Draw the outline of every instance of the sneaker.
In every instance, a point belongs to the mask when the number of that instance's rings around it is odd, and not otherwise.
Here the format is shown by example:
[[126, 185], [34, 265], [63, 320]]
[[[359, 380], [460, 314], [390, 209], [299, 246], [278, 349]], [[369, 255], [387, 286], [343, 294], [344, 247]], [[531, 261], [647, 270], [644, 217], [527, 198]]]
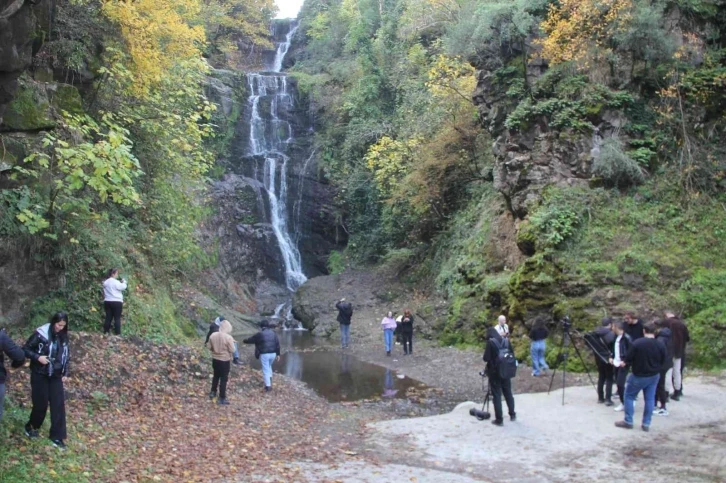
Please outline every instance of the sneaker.
[[498, 426], [503, 426], [503, 421], [501, 420], [494, 419], [493, 421], [492, 419], [492, 424]]
[[655, 410], [654, 413], [660, 416], [668, 416], [669, 414], [669, 413], [666, 408], [662, 408]]
[[642, 431], [647, 432], [649, 431], [649, 426], [642, 425], [641, 427]]
[[25, 428], [25, 434], [28, 438], [33, 439], [37, 438], [39, 435], [38, 430], [32, 428], [26, 425]]
[[510, 414], [510, 421], [514, 422], [515, 420], [516, 422], [516, 414], [512, 414], [511, 416]]
[[633, 425], [628, 423], [624, 421], [617, 421], [616, 423], [615, 421], [615, 426], [619, 428], [629, 429], [633, 429]]
[[228, 400], [226, 399], [219, 399], [217, 402], [218, 405], [228, 405], [230, 404]]
[[541, 375], [538, 373], [532, 372], [532, 376], [534, 377], [538, 377]]
[[606, 400], [604, 404], [605, 404], [605, 406], [609, 407], [614, 406], [614, 403], [610, 400]]
[[238, 358], [236, 359], [234, 359], [233, 362], [234, 365], [242, 366], [243, 365], [243, 361], [242, 363]]
[[680, 400], [680, 396], [679, 391], [673, 391], [675, 392], [670, 395], [670, 399], [671, 399], [674, 401], [678, 401]]
[[53, 446], [62, 450], [66, 450], [66, 446], [63, 440], [57, 439], [55, 440], [51, 440]]
[[271, 386], [265, 386], [265, 392], [271, 392], [272, 389]]
[[391, 355], [391, 351], [387, 351], [386, 354], [389, 358]]
[[598, 404], [603, 404], [605, 403], [605, 399], [598, 399]]
[[212, 400], [215, 398], [216, 398], [216, 392], [213, 392], [213, 391], [209, 393], [209, 399]]
[[620, 404], [614, 408], [614, 411], [619, 412], [624, 411], [624, 405], [622, 404]]

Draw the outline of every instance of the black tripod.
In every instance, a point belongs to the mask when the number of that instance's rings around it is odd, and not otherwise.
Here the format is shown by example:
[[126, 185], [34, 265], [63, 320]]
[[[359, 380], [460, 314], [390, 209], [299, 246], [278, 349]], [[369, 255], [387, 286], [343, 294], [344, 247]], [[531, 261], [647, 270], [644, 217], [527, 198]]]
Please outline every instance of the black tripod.
[[[557, 362], [562, 361], [562, 405], [565, 405], [565, 394], [566, 380], [567, 364], [569, 353], [569, 343], [572, 342], [572, 346], [583, 365], [591, 383], [595, 386], [595, 384], [588, 370], [584, 360], [579, 350], [572, 340], [570, 332], [571, 323], [568, 321], [563, 321], [563, 332], [562, 339], [557, 358]], [[552, 372], [552, 374], [548, 390], [548, 394], [550, 393], [557, 370], [556, 367]]]
[[485, 394], [484, 402], [480, 411], [476, 408], [471, 408], [469, 412], [471, 416], [475, 417], [479, 420], [485, 420], [490, 418], [491, 414], [489, 411], [489, 404], [491, 393], [490, 385], [489, 385], [485, 370], [479, 373], [482, 378], [482, 389]]

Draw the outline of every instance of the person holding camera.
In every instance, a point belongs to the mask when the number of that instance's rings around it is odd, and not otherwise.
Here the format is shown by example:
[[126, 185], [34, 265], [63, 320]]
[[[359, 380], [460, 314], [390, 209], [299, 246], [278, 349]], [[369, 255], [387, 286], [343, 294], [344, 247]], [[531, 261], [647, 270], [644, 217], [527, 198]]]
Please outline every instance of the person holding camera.
[[340, 324], [341, 338], [341, 344], [343, 349], [348, 348], [350, 339], [350, 328], [353, 311], [352, 305], [343, 298], [335, 304], [338, 311], [338, 315], [337, 320]]
[[489, 379], [491, 393], [495, 411], [495, 418], [491, 423], [498, 426], [503, 426], [503, 414], [501, 398], [504, 394], [511, 421], [516, 421], [516, 416], [514, 402], [511, 386], [511, 379], [516, 371], [516, 362], [511, 344], [507, 338], [501, 336], [496, 328], [490, 327], [487, 332], [487, 343], [483, 358], [486, 363], [486, 374]]
[[612, 330], [615, 335], [615, 340], [613, 343], [613, 357], [609, 360], [614, 369], [614, 378], [618, 392], [618, 396], [620, 400], [620, 404], [613, 410], [617, 412], [625, 410], [624, 399], [626, 380], [629, 370], [629, 365], [624, 362], [625, 355], [628, 353], [632, 344], [632, 341], [629, 335], [625, 333], [625, 322], [621, 321], [616, 321], [612, 323]]
[[64, 441], [67, 437], [66, 428], [65, 397], [63, 381], [68, 374], [68, 367], [70, 359], [70, 351], [68, 333], [68, 315], [62, 312], [58, 312], [52, 316], [50, 322], [38, 328], [26, 342], [23, 348], [26, 357], [30, 359], [32, 408], [28, 423], [25, 426], [25, 433], [30, 439], [39, 437], [38, 431], [41, 427], [45, 419], [47, 410], [50, 404], [51, 422], [49, 437], [53, 445], [61, 449], [65, 449]]
[[262, 366], [263, 378], [266, 392], [271, 392], [271, 388], [272, 374], [273, 374], [272, 367], [273, 361], [280, 361], [280, 344], [276, 333], [270, 327], [269, 321], [264, 320], [260, 323], [261, 331], [252, 336], [242, 341], [246, 344], [255, 344], [255, 355], [260, 361]]
[[119, 280], [119, 268], [112, 268], [108, 270], [106, 281], [103, 282], [105, 318], [103, 329], [105, 334], [109, 334], [111, 327], [111, 321], [114, 320], [114, 332], [117, 336], [121, 334], [121, 319], [123, 307], [123, 291], [127, 289], [127, 283], [125, 279]]
[[10, 367], [15, 368], [23, 367], [22, 366], [25, 362], [25, 354], [22, 348], [17, 345], [9, 336], [4, 329], [0, 329], [0, 422], [2, 421], [4, 409], [5, 385], [7, 373], [4, 364], [4, 356], [7, 355], [12, 362]]
[[532, 328], [529, 333], [529, 337], [531, 341], [530, 349], [533, 369], [532, 376], [537, 377], [545, 374], [549, 368], [545, 360], [546, 346], [546, 340], [548, 336], [548, 330], [545, 323], [545, 320], [541, 318], [537, 318], [534, 323]]

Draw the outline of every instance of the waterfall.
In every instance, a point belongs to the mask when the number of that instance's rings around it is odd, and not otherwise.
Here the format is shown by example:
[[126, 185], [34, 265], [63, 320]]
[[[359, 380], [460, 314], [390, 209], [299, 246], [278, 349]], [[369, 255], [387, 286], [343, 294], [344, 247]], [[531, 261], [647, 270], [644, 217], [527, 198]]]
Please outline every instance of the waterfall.
[[297, 245], [298, 236], [291, 236], [288, 220], [290, 216], [288, 208], [288, 163], [287, 146], [295, 140], [291, 124], [283, 117], [293, 106], [293, 97], [288, 91], [287, 75], [280, 73], [284, 58], [289, 49], [292, 38], [297, 28], [296, 23], [291, 23], [284, 41], [279, 43], [272, 65], [271, 72], [247, 74], [247, 80], [250, 94], [248, 100], [250, 116], [249, 121], [249, 140], [248, 155], [264, 159], [264, 167], [261, 171], [255, 166], [254, 177], [264, 185], [270, 207], [270, 222], [281, 252], [284, 265], [286, 286], [292, 293], [307, 279], [303, 272], [301, 255]]

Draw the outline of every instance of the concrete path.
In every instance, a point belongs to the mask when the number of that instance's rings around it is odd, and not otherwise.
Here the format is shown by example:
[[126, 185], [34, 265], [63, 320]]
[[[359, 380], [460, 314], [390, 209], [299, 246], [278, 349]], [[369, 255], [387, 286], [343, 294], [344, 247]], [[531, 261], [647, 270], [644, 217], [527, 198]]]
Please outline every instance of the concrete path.
[[577, 481], [726, 481], [726, 388], [722, 377], [688, 378], [685, 383], [685, 397], [669, 405], [670, 415], [666, 417], [654, 415], [650, 433], [641, 432], [642, 398], [636, 406], [636, 430], [617, 429], [613, 424], [624, 415], [597, 403], [593, 387], [573, 387], [566, 390], [564, 407], [561, 392], [517, 395], [515, 403], [518, 420], [510, 423], [506, 417], [504, 427], [496, 427], [488, 421], [478, 421], [468, 414], [474, 403], [461, 403], [453, 412], [439, 416], [378, 422], [371, 424], [364, 458], [349, 457], [337, 468], [306, 464], [300, 466], [301, 472], [311, 481], [372, 482], [398, 481], [429, 482], [509, 481], [524, 482]]

